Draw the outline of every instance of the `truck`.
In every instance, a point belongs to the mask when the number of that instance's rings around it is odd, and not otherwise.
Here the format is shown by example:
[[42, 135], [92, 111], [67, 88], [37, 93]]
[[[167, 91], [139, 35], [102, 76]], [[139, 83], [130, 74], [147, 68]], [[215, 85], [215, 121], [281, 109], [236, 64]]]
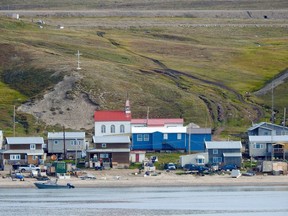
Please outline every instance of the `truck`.
[[32, 164], [27, 164], [29, 165], [20, 165], [18, 168], [19, 171], [24, 172], [32, 172], [30, 171], [35, 170], [40, 171], [40, 167], [38, 167]]

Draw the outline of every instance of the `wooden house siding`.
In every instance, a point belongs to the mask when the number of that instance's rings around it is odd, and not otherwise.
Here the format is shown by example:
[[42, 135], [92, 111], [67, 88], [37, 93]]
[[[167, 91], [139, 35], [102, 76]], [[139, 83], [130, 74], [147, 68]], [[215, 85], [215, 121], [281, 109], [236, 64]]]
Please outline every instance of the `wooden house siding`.
[[226, 164], [235, 164], [239, 167], [241, 167], [242, 162], [242, 158], [240, 157], [226, 157], [222, 158], [224, 159], [223, 163]]
[[[98, 143], [94, 144], [96, 149], [108, 149], [106, 150], [112, 149], [116, 149], [129, 148], [129, 144], [127, 143], [126, 143]], [[105, 144], [106, 147], [103, 147], [103, 144]]]
[[[222, 165], [227, 164], [231, 164], [231, 163], [235, 164], [239, 167], [241, 167], [242, 162], [242, 158], [241, 149], [239, 148], [222, 148], [218, 147], [218, 149], [216, 144], [215, 147], [211, 147], [207, 149], [209, 161], [209, 163], [217, 163], [214, 161], [216, 161]], [[232, 154], [233, 156], [226, 156], [224, 155], [230, 155]], [[234, 157], [235, 154], [239, 154], [239, 156], [235, 156]], [[221, 158], [221, 161], [218, 160]]]
[[[190, 135], [186, 133], [167, 133], [167, 139], [164, 139], [164, 134], [166, 133], [160, 132], [154, 132], [150, 133], [133, 133], [132, 136], [132, 147], [131, 145], [132, 150], [143, 150], [147, 151], [156, 150], [184, 150], [189, 151], [189, 145], [190, 147], [190, 151], [204, 152], [205, 148], [205, 141], [210, 141], [212, 137], [211, 134], [190, 134]], [[181, 134], [181, 138], [179, 140], [179, 134]], [[189, 139], [190, 141], [190, 146], [189, 143]]]
[[77, 143], [80, 143], [76, 145], [72, 144], [72, 143], [76, 142], [75, 139], [65, 139], [65, 141], [62, 139], [51, 139], [49, 140], [48, 141], [48, 153], [60, 153], [60, 154], [64, 153], [64, 141], [65, 143], [65, 147], [66, 151], [68, 150], [77, 151], [75, 150], [79, 151], [86, 150], [86, 148], [85, 141], [82, 139], [77, 139]]
[[129, 152], [124, 152], [122, 153], [112, 153], [112, 162], [116, 162], [120, 164], [129, 164]]
[[[8, 149], [11, 150], [29, 150], [30, 148], [30, 144], [15, 144], [11, 145], [7, 145], [7, 151]], [[35, 144], [35, 149], [39, 150], [42, 149], [42, 144]]]

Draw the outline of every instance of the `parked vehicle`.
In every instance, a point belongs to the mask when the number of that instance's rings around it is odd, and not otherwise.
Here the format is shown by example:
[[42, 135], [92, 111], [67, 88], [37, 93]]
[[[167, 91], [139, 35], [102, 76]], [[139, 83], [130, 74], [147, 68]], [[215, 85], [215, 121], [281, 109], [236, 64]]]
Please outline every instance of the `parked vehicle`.
[[24, 175], [23, 177], [22, 173], [16, 172], [12, 173], [11, 174], [12, 181], [13, 179], [14, 181], [18, 179], [21, 181], [24, 181]]
[[235, 169], [238, 169], [237, 165], [233, 164], [227, 164], [225, 165], [221, 167], [220, 166], [220, 170], [229, 171], [231, 171]]
[[165, 170], [176, 170], [176, 167], [174, 163], [167, 163], [169, 164], [165, 164], [164, 167]]
[[250, 170], [249, 170], [246, 172], [241, 174], [244, 176], [255, 176], [256, 174], [254, 171]]
[[206, 172], [204, 171], [209, 171], [209, 168], [208, 167], [192, 164], [187, 164], [183, 166], [183, 170], [186, 171], [197, 171], [201, 173]]
[[24, 172], [28, 172], [34, 170], [39, 170], [40, 172], [40, 168], [32, 164], [28, 164], [30, 165], [20, 165], [18, 168], [19, 171]]

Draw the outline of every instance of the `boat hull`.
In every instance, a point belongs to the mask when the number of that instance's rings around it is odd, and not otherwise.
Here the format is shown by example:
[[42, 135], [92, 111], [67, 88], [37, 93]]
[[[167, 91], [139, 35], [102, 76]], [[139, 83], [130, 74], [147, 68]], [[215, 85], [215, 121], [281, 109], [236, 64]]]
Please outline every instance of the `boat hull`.
[[67, 185], [50, 184], [44, 183], [43, 183], [35, 182], [34, 185], [39, 189], [69, 189], [74, 188], [74, 186], [68, 183]]

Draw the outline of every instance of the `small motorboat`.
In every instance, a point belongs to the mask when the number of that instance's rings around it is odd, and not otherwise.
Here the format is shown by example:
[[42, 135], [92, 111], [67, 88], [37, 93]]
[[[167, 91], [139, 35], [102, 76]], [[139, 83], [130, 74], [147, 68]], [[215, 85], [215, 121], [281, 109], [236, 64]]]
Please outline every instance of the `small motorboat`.
[[57, 179], [56, 181], [50, 181], [52, 180], [45, 182], [36, 182], [34, 183], [37, 188], [40, 189], [70, 189], [75, 188], [75, 186], [69, 183], [68, 183], [65, 185], [60, 185], [57, 183]]
[[240, 170], [236, 169], [233, 169], [231, 173], [231, 177], [234, 178], [238, 178], [242, 175], [241, 174]]

